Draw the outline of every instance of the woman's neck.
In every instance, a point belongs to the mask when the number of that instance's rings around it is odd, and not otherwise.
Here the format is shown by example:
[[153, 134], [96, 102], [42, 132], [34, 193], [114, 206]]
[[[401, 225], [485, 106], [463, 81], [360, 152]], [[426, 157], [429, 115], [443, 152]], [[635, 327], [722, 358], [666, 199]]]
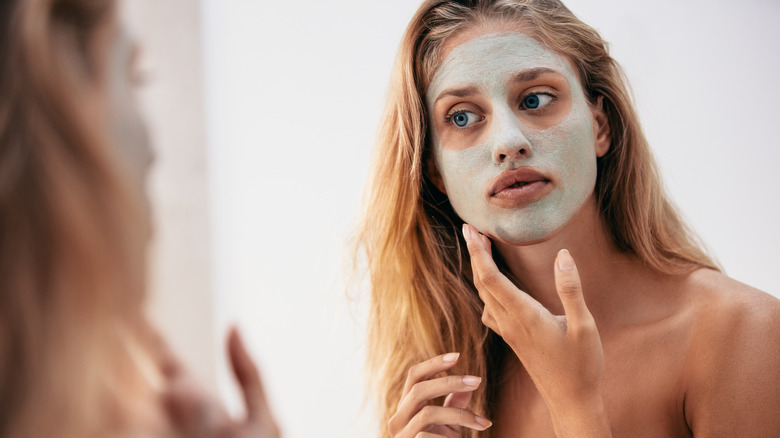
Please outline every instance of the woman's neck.
[[568, 248], [577, 265], [582, 284], [584, 297], [591, 312], [601, 328], [625, 322], [621, 318], [631, 317], [631, 309], [636, 307], [637, 292], [647, 287], [651, 277], [657, 277], [644, 267], [636, 257], [620, 252], [610, 240], [598, 213], [595, 200], [591, 197], [568, 223], [554, 235], [545, 241], [530, 245], [517, 246], [495, 241], [495, 247], [503, 259], [513, 279], [519, 288], [532, 296], [554, 314], [560, 315], [564, 313], [554, 283], [554, 262], [559, 250]]

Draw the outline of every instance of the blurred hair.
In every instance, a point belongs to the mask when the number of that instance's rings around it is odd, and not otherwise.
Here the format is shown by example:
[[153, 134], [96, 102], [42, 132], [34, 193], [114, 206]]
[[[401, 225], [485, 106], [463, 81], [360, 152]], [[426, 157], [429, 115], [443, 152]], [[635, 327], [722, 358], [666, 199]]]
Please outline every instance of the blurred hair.
[[5, 0], [0, 7], [0, 138], [0, 436], [51, 437], [82, 437], [105, 436], [123, 429], [143, 407], [133, 406], [136, 396], [151, 388], [142, 363], [152, 350], [152, 334], [143, 318], [145, 246], [150, 231], [138, 184], [132, 182], [109, 141], [107, 99], [105, 91], [107, 57], [117, 29], [115, 5], [112, 0]]
[[[593, 105], [600, 96], [609, 122], [612, 146], [599, 160], [595, 194], [604, 229], [617, 249], [635, 256], [649, 268], [662, 273], [679, 274], [701, 267], [719, 269], [666, 196], [652, 155], [642, 131], [621, 70], [608, 53], [607, 45], [595, 30], [578, 19], [558, 0], [465, 0], [459, 1], [426, 0], [412, 19], [403, 38], [392, 76], [391, 88], [374, 157], [372, 180], [367, 192], [364, 217], [358, 237], [359, 250], [365, 251], [372, 287], [368, 345], [368, 365], [373, 393], [377, 394], [381, 419], [386, 423], [397, 408], [409, 367], [449, 350], [462, 352], [455, 372], [487, 376], [486, 383], [473, 394], [473, 408], [490, 416], [498, 364], [506, 346], [481, 323], [482, 304], [472, 284], [469, 258], [460, 230], [462, 223], [445, 197], [425, 175], [431, 147], [425, 92], [442, 59], [442, 47], [447, 39], [467, 29], [493, 23], [510, 24], [572, 61], [586, 96]], [[462, 436], [475, 436], [476, 432], [464, 430]]]

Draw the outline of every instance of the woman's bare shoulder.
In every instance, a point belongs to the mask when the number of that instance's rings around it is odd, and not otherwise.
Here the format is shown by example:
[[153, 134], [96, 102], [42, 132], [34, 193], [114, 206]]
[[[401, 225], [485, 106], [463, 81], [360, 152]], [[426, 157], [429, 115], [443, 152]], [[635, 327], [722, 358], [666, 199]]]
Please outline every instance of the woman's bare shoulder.
[[[714, 364], [723, 364], [726, 358], [716, 356], [729, 355], [733, 357], [752, 358], [773, 350], [775, 354], [780, 354], [780, 300], [767, 293], [744, 284], [716, 271], [705, 269], [700, 269], [690, 274], [682, 286], [688, 315], [691, 317], [692, 339], [691, 351], [701, 359], [712, 356]], [[706, 361], [699, 360], [697, 364], [706, 365]]]
[[731, 330], [739, 329], [750, 330], [756, 329], [763, 330], [773, 327], [777, 329], [777, 322], [780, 317], [780, 300], [767, 293], [754, 288], [731, 278], [722, 273], [707, 269], [699, 269], [688, 276], [682, 287], [682, 291], [687, 297], [686, 301], [690, 310], [696, 318], [696, 325], [703, 329], [711, 328], [710, 325], [722, 326], [726, 323], [737, 324], [731, 326]]
[[685, 374], [686, 388], [685, 410], [688, 423], [696, 435], [739, 436], [760, 436], [764, 432], [780, 430], [780, 421], [775, 414], [780, 407], [780, 387], [776, 384], [780, 371], [780, 300], [766, 293], [734, 280], [719, 272], [702, 269], [689, 275], [683, 286], [693, 330]]

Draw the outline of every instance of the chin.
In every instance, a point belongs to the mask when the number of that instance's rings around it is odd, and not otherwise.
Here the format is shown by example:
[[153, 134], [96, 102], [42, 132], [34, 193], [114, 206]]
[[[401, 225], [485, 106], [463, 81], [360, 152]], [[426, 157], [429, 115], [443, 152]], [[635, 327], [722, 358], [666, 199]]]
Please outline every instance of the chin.
[[543, 228], [531, 228], [525, 227], [521, 229], [501, 227], [494, 227], [494, 229], [488, 230], [478, 230], [494, 241], [503, 243], [508, 245], [519, 246], [529, 246], [539, 244], [549, 240], [556, 235], [560, 228], [549, 229]]

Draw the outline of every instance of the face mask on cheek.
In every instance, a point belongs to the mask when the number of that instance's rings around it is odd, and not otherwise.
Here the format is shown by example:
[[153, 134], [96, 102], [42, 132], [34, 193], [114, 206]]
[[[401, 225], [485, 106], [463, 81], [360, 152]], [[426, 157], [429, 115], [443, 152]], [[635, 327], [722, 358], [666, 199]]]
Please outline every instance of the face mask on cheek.
[[[459, 86], [476, 86], [480, 91], [482, 101], [490, 104], [478, 143], [456, 148], [442, 141], [436, 132], [433, 137], [434, 156], [447, 195], [455, 211], [463, 220], [489, 236], [511, 244], [527, 244], [543, 240], [565, 225], [579, 210], [593, 192], [597, 171], [592, 112], [569, 63], [561, 56], [547, 49], [531, 37], [517, 32], [481, 36], [463, 43], [452, 50], [436, 73], [426, 96], [432, 113], [431, 104], [441, 90]], [[558, 72], [568, 81], [571, 94], [571, 108], [559, 123], [541, 129], [535, 128], [518, 116], [506, 84], [520, 72], [541, 67]], [[528, 191], [531, 195], [519, 197], [517, 202], [499, 201], [492, 193], [490, 188], [507, 173], [520, 172], [548, 182], [528, 185], [514, 192]], [[525, 153], [516, 159], [499, 160], [506, 145], [515, 145]]]

